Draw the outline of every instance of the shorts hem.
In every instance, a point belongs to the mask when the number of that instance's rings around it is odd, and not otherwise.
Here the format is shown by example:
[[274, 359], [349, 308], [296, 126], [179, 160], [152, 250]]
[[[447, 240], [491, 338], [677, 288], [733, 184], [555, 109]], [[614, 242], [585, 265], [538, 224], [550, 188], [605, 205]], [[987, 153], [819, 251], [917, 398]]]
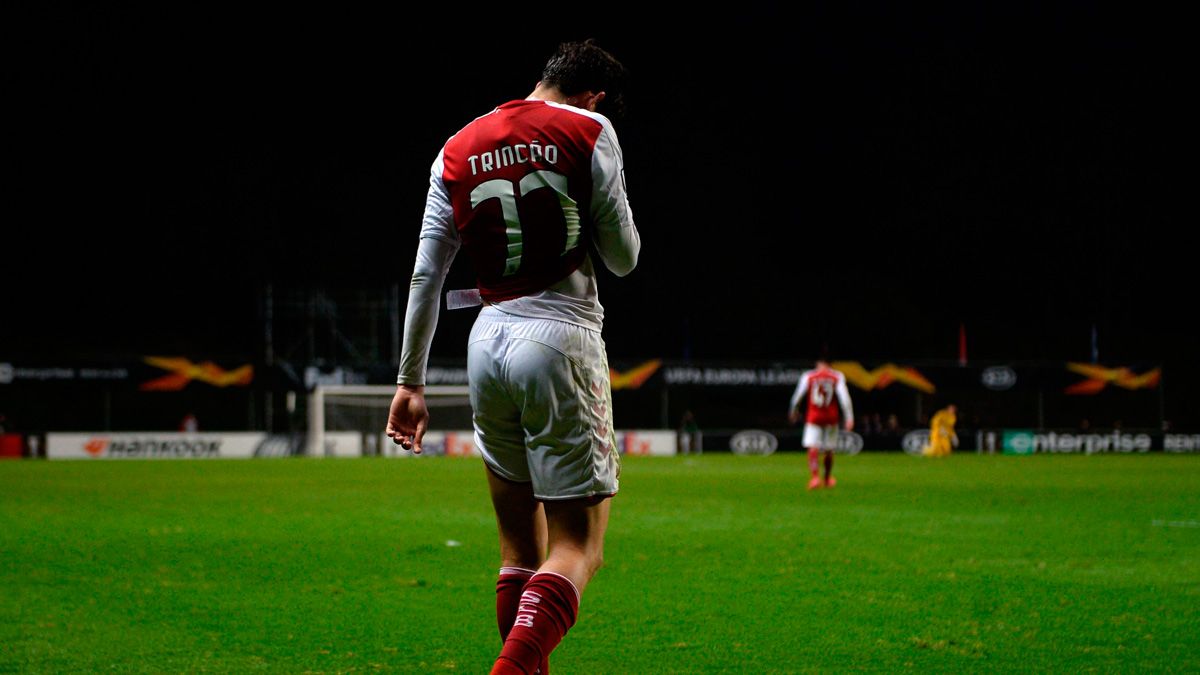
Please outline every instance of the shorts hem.
[[619, 490], [614, 490], [610, 491], [593, 491], [581, 494], [573, 495], [567, 495], [545, 496], [534, 493], [535, 499], [546, 501], [562, 501], [574, 499], [580, 499], [596, 497], [611, 497], [616, 495]]
[[485, 465], [494, 475], [503, 480], [513, 483], [528, 484], [532, 482], [530, 478], [521, 478], [513, 475], [502, 467], [496, 465], [484, 454], [482, 458]]

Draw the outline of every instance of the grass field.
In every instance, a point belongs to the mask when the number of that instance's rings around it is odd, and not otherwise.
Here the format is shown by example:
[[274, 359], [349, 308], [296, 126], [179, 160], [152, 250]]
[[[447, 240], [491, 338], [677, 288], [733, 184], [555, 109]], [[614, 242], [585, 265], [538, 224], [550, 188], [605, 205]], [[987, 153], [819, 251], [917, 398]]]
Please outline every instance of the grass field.
[[[838, 487], [807, 493], [805, 457], [790, 453], [766, 457], [626, 458], [602, 569], [584, 595], [580, 619], [551, 659], [555, 674], [883, 672], [1200, 672], [1200, 456], [954, 456], [943, 460], [867, 453], [838, 459]], [[500, 644], [494, 624], [495, 532], [480, 461], [473, 459], [420, 459], [0, 462], [0, 671], [26, 673], [123, 672], [487, 672]]]

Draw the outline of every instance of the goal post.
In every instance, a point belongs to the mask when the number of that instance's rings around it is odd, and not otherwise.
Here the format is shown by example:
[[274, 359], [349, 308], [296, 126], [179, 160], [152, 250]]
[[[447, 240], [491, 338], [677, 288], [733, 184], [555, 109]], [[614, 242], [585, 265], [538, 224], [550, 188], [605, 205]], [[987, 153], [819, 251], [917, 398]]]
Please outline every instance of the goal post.
[[[328, 456], [327, 433], [338, 432], [353, 432], [361, 434], [363, 454], [377, 454], [370, 451], [385, 431], [389, 409], [396, 390], [394, 385], [316, 385], [308, 395], [307, 404], [308, 431], [305, 455], [312, 457]], [[471, 429], [471, 412], [468, 385], [426, 385], [425, 390], [426, 403], [431, 412], [431, 425], [444, 429]]]

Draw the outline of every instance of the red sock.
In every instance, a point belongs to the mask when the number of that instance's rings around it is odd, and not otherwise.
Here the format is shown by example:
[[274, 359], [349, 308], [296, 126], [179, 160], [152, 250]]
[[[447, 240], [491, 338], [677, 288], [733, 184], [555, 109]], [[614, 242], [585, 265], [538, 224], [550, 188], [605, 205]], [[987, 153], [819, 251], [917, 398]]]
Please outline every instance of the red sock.
[[517, 613], [523, 587], [535, 573], [536, 571], [517, 567], [501, 567], [496, 586], [496, 615], [500, 636], [502, 641], [506, 638], [511, 629]]
[[810, 448], [808, 451], [808, 461], [811, 475], [815, 477], [819, 475], [819, 451], [815, 448]]
[[833, 456], [832, 452], [827, 452], [824, 457], [824, 461], [825, 479], [827, 480], [830, 478], [832, 469], [833, 461]]
[[505, 641], [504, 646], [491, 671], [491, 675], [533, 675], [542, 667], [547, 667], [549, 654], [560, 642], [577, 618], [579, 602], [579, 594], [573, 583], [565, 577], [554, 573], [542, 572], [534, 575], [525, 586], [513, 627]]

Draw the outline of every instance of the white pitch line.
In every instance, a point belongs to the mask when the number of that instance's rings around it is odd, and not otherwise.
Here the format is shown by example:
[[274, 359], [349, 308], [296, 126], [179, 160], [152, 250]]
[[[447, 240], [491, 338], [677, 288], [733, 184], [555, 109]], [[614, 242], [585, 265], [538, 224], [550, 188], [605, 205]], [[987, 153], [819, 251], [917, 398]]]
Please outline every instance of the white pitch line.
[[1193, 520], [1179, 521], [1153, 520], [1151, 525], [1158, 527], [1189, 528], [1200, 528], [1200, 521]]

